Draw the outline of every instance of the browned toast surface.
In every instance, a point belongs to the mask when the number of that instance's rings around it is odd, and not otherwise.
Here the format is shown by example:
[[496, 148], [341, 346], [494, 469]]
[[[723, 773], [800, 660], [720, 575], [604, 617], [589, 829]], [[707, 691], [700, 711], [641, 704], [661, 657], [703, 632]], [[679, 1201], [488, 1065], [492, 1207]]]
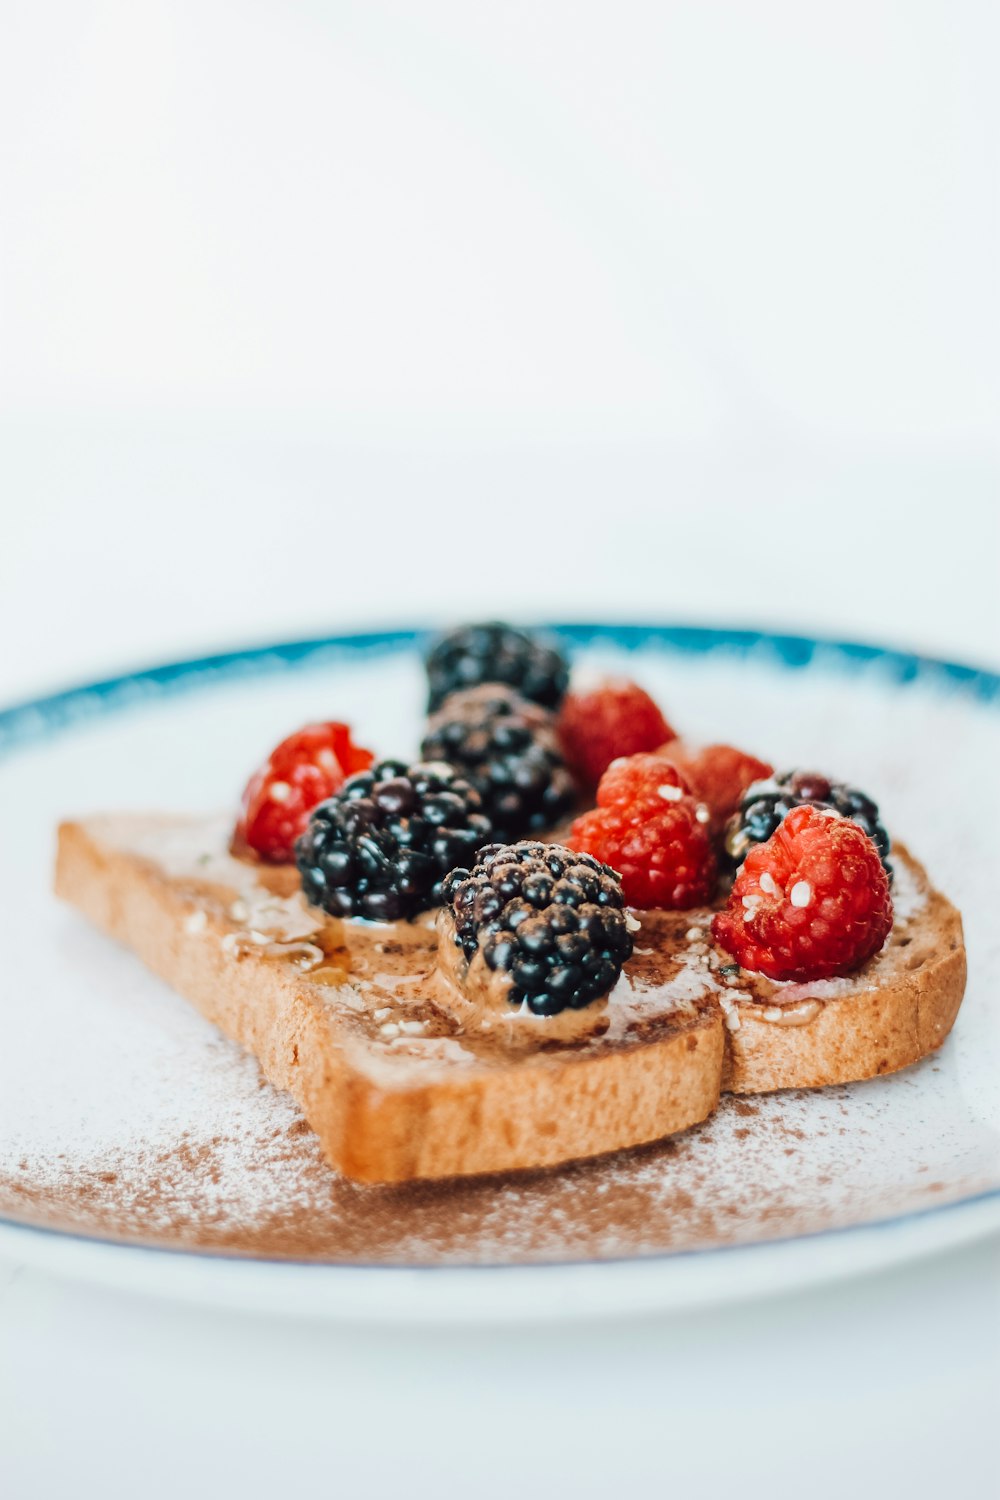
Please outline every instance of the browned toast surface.
[[753, 982], [754, 996], [742, 998], [729, 1015], [723, 1078], [723, 1091], [744, 1094], [833, 1085], [891, 1073], [917, 1061], [940, 1046], [954, 1023], [965, 989], [967, 968], [961, 916], [947, 898], [932, 888], [922, 867], [897, 846], [894, 850], [896, 921], [882, 953], [849, 978], [798, 984], [773, 985], [758, 977]]
[[303, 902], [293, 871], [264, 867], [230, 857], [226, 821], [125, 815], [62, 825], [59, 838], [56, 891], [138, 956], [225, 1032], [256, 1055], [267, 1078], [297, 1099], [331, 1163], [357, 1180], [390, 1182], [542, 1167], [660, 1139], [706, 1118], [723, 1088], [746, 1093], [847, 1081], [903, 1068], [943, 1042], [962, 998], [965, 969], [960, 916], [903, 850], [896, 851], [898, 921], [884, 951], [852, 979], [789, 987], [725, 971], [731, 964], [710, 942], [710, 912], [640, 913], [634, 954], [611, 996], [579, 1013], [546, 1019], [474, 1007], [455, 994], [438, 973], [434, 916], [411, 924], [362, 924], [325, 918]]
[[708, 983], [645, 981], [639, 959], [625, 1004], [605, 1002], [560, 1028], [536, 1017], [456, 1017], [440, 1003], [430, 982], [437, 944], [432, 922], [388, 925], [326, 922], [289, 889], [288, 874], [229, 858], [224, 827], [202, 821], [114, 818], [62, 826], [55, 889], [106, 932], [124, 943], [222, 1030], [255, 1053], [268, 1080], [296, 1097], [331, 1163], [358, 1180], [388, 1182], [544, 1166], [660, 1138], [704, 1119], [718, 1099], [723, 1055], [723, 1018]]

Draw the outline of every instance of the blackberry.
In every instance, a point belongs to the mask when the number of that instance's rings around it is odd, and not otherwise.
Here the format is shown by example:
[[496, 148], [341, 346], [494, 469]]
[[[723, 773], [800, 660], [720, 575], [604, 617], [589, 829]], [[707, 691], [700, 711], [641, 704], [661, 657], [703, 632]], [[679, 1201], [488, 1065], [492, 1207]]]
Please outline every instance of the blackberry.
[[449, 871], [473, 857], [477, 849], [492, 837], [492, 825], [482, 811], [480, 795], [453, 767], [442, 764], [415, 764], [387, 760], [349, 778], [333, 796], [316, 807], [294, 849], [306, 899], [333, 915], [381, 920], [405, 919], [442, 902], [442, 881]]
[[451, 762], [478, 790], [497, 839], [507, 841], [544, 830], [569, 813], [577, 800], [576, 784], [563, 758], [552, 714], [500, 684], [487, 684], [450, 695], [430, 720], [420, 750], [424, 760]]
[[502, 683], [514, 688], [525, 698], [551, 709], [558, 707], [568, 687], [569, 671], [566, 661], [555, 648], [536, 637], [500, 622], [490, 622], [463, 627], [444, 635], [433, 645], [426, 662], [429, 684], [429, 710], [435, 710], [449, 694], [487, 682]]
[[454, 869], [444, 882], [444, 896], [455, 918], [455, 942], [470, 961], [481, 950], [488, 969], [510, 975], [509, 1002], [516, 1007], [524, 1003], [535, 1015], [549, 1016], [568, 1008], [579, 1009], [611, 990], [632, 950], [620, 878], [611, 868], [588, 855], [576, 853], [560, 845], [525, 841], [514, 844], [492, 844], [480, 850], [474, 869]]
[[877, 804], [861, 790], [813, 772], [792, 771], [752, 784], [743, 796], [739, 810], [727, 824], [725, 843], [726, 852], [734, 864], [741, 864], [751, 846], [768, 840], [790, 810], [804, 804], [830, 808], [859, 825], [875, 844], [882, 862], [891, 880], [892, 872], [888, 857], [890, 845], [889, 835], [881, 822]]

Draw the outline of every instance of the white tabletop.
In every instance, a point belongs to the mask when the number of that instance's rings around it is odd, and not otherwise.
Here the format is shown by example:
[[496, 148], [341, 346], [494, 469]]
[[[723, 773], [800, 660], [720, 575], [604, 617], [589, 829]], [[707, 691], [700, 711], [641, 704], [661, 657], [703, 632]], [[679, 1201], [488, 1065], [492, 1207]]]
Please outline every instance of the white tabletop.
[[0, 1356], [5, 1492], [20, 1499], [76, 1493], [117, 1498], [305, 1493], [435, 1496], [662, 1495], [674, 1492], [708, 1500], [734, 1489], [744, 1495], [891, 1495], [994, 1494], [997, 1469], [994, 1429], [998, 1366], [996, 1256], [986, 1247], [826, 1291], [705, 1315], [604, 1327], [477, 1334], [396, 1335], [215, 1315], [85, 1291], [25, 1273], [3, 1285]]

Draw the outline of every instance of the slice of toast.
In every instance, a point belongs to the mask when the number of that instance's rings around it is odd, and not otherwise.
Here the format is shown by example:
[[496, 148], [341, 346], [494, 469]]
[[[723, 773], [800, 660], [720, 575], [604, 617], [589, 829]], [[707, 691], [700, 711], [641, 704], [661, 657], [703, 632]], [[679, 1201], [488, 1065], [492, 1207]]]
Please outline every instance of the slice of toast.
[[727, 1043], [722, 1086], [727, 1093], [750, 1094], [851, 1082], [898, 1071], [936, 1050], [950, 1033], [964, 995], [967, 967], [961, 916], [955, 907], [929, 884], [924, 870], [896, 845], [892, 857], [896, 875], [896, 921], [883, 951], [851, 977], [803, 984], [772, 984], [758, 976], [742, 976], [737, 988], [738, 1003], [727, 1015]]
[[389, 925], [325, 920], [300, 897], [296, 873], [230, 858], [227, 822], [116, 816], [61, 827], [55, 889], [105, 931], [123, 942], [226, 1033], [255, 1053], [268, 1080], [295, 1096], [333, 1165], [357, 1180], [387, 1182], [540, 1167], [658, 1139], [704, 1119], [718, 1100], [724, 1044], [722, 1015], [708, 981], [652, 981], [636, 961], [626, 1004], [599, 1003], [557, 1025], [535, 1017], [457, 1018], [438, 999], [429, 978], [438, 949], [433, 921]]
[[580, 1011], [544, 1019], [465, 1003], [439, 964], [435, 915], [401, 925], [330, 920], [303, 901], [294, 868], [263, 866], [230, 856], [228, 820], [122, 815], [65, 824], [60, 828], [55, 891], [123, 943], [226, 1033], [255, 1053], [267, 1078], [297, 1099], [332, 1165], [357, 1181], [388, 1182], [539, 1168], [661, 1139], [701, 1121], [715, 1108], [721, 1089], [750, 1092], [842, 1082], [902, 1068], [940, 1045], [954, 1020], [965, 984], [960, 916], [903, 850], [894, 850], [898, 920], [884, 951], [853, 978], [807, 986], [778, 985], [737, 971], [710, 938], [711, 911], [640, 913], [634, 953], [611, 996]]

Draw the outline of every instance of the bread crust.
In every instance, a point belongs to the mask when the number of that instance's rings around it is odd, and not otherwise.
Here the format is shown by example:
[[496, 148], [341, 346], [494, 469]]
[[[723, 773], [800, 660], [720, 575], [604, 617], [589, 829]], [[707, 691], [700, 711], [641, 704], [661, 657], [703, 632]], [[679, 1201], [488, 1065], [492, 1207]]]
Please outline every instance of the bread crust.
[[331, 1164], [358, 1182], [390, 1182], [537, 1169], [655, 1141], [699, 1123], [716, 1107], [722, 1090], [744, 1094], [830, 1085], [888, 1073], [911, 1064], [940, 1046], [953, 1024], [964, 991], [966, 967], [960, 915], [944, 896], [930, 890], [924, 907], [844, 991], [813, 1004], [806, 1024], [774, 1023], [774, 1007], [744, 997], [725, 1014], [717, 999], [676, 1015], [632, 1041], [545, 1050], [465, 1068], [385, 1069], [376, 1050], [332, 1010], [321, 988], [291, 965], [271, 963], [249, 952], [236, 959], [223, 943], [229, 929], [222, 909], [155, 863], [102, 836], [100, 824], [71, 823], [59, 829], [56, 893], [124, 945], [228, 1035], [255, 1054], [267, 1079], [296, 1098]]
[[[536, 1052], [503, 1066], [459, 1069], [401, 1081], [382, 1074], [356, 1036], [333, 1020], [321, 990], [289, 966], [272, 964], [249, 953], [237, 961], [224, 949], [225, 923], [151, 863], [103, 842], [83, 823], [66, 823], [59, 828], [55, 892], [123, 944], [228, 1035], [255, 1054], [267, 1079], [296, 1098], [333, 1166], [362, 1182], [392, 1182], [540, 1168], [660, 1139], [702, 1121], [717, 1104], [724, 1051], [723, 1023], [716, 1006], [670, 1024], [657, 1039], [585, 1054]], [[187, 930], [194, 910], [205, 910], [207, 929], [221, 941], [209, 942]]]
[[964, 994], [967, 970], [961, 918], [956, 908], [941, 894], [933, 890], [894, 972], [876, 986], [823, 1000], [816, 1016], [803, 1026], [776, 1026], [763, 1018], [764, 1006], [740, 1005], [738, 1028], [728, 1032], [722, 1085], [725, 1092], [752, 1094], [792, 1088], [811, 1088], [861, 1080], [894, 1072], [922, 1059], [940, 1046], [952, 1028]]

